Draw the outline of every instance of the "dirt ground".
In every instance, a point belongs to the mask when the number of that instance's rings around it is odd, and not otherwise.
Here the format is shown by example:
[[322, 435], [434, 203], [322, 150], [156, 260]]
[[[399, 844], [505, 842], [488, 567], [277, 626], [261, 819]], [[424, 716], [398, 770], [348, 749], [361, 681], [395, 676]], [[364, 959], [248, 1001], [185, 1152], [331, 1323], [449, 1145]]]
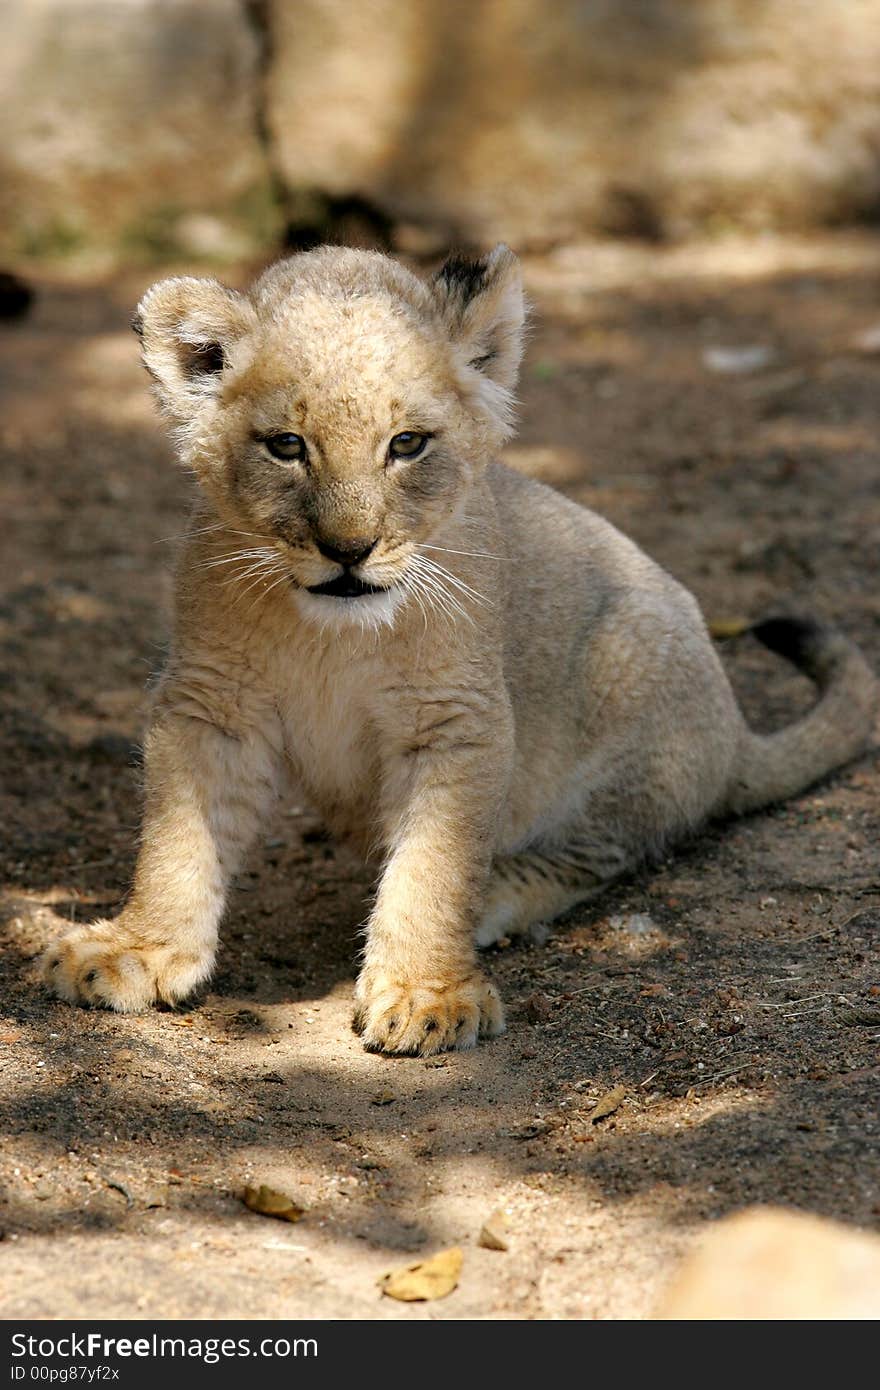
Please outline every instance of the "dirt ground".
[[[130, 878], [138, 817], [137, 748], [149, 675], [161, 664], [174, 537], [184, 525], [189, 484], [176, 473], [126, 324], [147, 272], [93, 285], [43, 282], [32, 314], [2, 330], [2, 759], [3, 994], [0, 999], [2, 1306], [5, 1317], [630, 1318], [648, 1316], [677, 1262], [709, 1221], [752, 1202], [778, 1202], [880, 1229], [880, 1157], [877, 1098], [880, 1075], [880, 790], [876, 752], [786, 806], [708, 831], [663, 863], [553, 927], [546, 942], [490, 951], [486, 963], [508, 1002], [509, 1028], [500, 1041], [431, 1061], [367, 1056], [349, 1028], [357, 935], [371, 885], [334, 847], [306, 806], [284, 802], [233, 893], [216, 978], [191, 1007], [131, 1018], [53, 1003], [36, 978], [35, 956], [63, 925], [118, 907]], [[880, 355], [859, 350], [857, 336], [880, 322], [880, 240], [850, 236], [813, 241], [720, 242], [686, 250], [584, 245], [526, 263], [535, 314], [523, 385], [522, 431], [507, 458], [613, 519], [694, 591], [711, 619], [756, 615], [782, 598], [839, 620], [880, 667]], [[746, 637], [726, 647], [731, 672], [752, 721], [767, 729], [808, 707], [809, 686]], [[380, 1273], [455, 1244], [465, 1251], [459, 1288], [443, 1301], [403, 1305], [379, 1293]], [[240, 1201], [245, 1182], [281, 1186], [306, 1209], [296, 1226], [254, 1215]], [[712, 371], [706, 349], [766, 347], [757, 371]], [[509, 1211], [509, 1251], [480, 1248], [480, 1226], [496, 1207]], [[615, 1113], [592, 1123], [595, 1101], [619, 1085], [626, 1093]]]

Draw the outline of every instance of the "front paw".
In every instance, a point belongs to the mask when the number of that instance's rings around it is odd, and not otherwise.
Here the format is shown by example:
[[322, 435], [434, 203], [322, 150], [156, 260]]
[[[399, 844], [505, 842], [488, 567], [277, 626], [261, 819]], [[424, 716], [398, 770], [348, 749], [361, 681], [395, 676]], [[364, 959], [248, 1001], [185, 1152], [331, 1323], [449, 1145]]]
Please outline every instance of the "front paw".
[[42, 978], [60, 998], [68, 1002], [109, 1008], [121, 1012], [138, 1012], [157, 1002], [176, 1003], [187, 995], [210, 974], [213, 962], [211, 955], [190, 953], [172, 946], [145, 941], [135, 928], [127, 927], [124, 916], [116, 921], [100, 921], [70, 930], [47, 949], [42, 959]]
[[496, 1036], [504, 1031], [504, 1009], [495, 986], [476, 970], [464, 977], [448, 981], [429, 979], [413, 982], [402, 981], [369, 966], [362, 973], [357, 986], [354, 1024], [368, 1051], [427, 1056], [447, 1050], [472, 1048], [480, 1036]]

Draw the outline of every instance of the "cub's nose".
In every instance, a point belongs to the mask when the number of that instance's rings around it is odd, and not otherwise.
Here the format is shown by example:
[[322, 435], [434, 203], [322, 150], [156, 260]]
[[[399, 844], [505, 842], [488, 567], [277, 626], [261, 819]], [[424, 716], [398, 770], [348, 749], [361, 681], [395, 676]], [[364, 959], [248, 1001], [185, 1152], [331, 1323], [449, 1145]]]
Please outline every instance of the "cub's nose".
[[317, 547], [323, 556], [336, 563], [346, 566], [354, 566], [364, 561], [371, 553], [377, 544], [378, 538], [371, 539], [360, 537], [346, 540], [342, 542], [331, 543], [321, 539], [316, 540]]

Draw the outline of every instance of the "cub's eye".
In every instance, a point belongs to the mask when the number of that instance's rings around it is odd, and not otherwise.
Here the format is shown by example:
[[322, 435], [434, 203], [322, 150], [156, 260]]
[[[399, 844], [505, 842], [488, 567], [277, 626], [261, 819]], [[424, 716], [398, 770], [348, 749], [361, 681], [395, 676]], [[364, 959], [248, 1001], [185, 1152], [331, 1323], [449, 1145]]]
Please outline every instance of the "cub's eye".
[[414, 458], [421, 454], [429, 441], [430, 435], [407, 431], [398, 434], [391, 439], [389, 446], [389, 456], [394, 459], [409, 459]]
[[272, 456], [279, 460], [304, 462], [307, 458], [307, 451], [304, 439], [299, 434], [283, 432], [264, 437], [262, 441]]

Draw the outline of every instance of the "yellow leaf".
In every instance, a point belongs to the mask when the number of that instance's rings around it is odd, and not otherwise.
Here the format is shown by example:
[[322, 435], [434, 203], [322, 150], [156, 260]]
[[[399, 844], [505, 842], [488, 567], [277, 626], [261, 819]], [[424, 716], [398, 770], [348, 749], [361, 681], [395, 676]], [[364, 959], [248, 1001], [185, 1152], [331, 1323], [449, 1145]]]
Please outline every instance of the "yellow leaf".
[[445, 1297], [457, 1287], [463, 1261], [463, 1254], [461, 1248], [456, 1247], [441, 1252], [427, 1260], [410, 1265], [385, 1275], [380, 1282], [383, 1293], [400, 1301], [425, 1301]]
[[722, 641], [729, 640], [742, 635], [748, 631], [751, 625], [748, 619], [742, 618], [731, 618], [729, 619], [718, 619], [709, 622], [708, 627], [710, 634], [714, 639]]
[[256, 1213], [292, 1222], [298, 1221], [304, 1213], [304, 1208], [300, 1207], [289, 1195], [265, 1185], [257, 1187], [245, 1187], [243, 1199], [245, 1205]]

